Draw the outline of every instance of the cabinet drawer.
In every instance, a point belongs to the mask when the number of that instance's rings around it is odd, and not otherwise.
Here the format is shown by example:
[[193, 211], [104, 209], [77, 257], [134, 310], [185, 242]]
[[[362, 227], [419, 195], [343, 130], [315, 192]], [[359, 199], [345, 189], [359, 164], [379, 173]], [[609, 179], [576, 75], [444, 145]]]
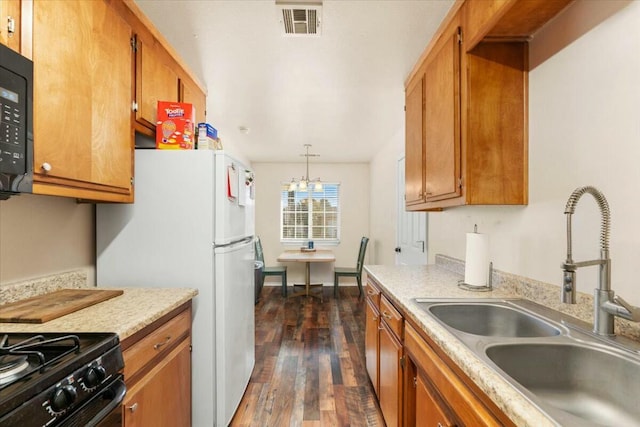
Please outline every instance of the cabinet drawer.
[[403, 318], [402, 316], [393, 306], [387, 299], [385, 296], [381, 296], [380, 303], [380, 316], [383, 321], [388, 325], [390, 330], [394, 333], [399, 341], [402, 342]]
[[167, 354], [169, 350], [175, 346], [181, 338], [189, 334], [191, 323], [191, 310], [185, 310], [170, 320], [160, 326], [138, 342], [127, 349], [123, 353], [125, 363], [124, 372], [125, 380], [129, 379], [134, 375], [148, 363], [159, 355], [163, 355]]
[[366, 297], [370, 300], [375, 307], [378, 308], [380, 307], [380, 291], [378, 287], [376, 285], [369, 281], [367, 281], [365, 288]]

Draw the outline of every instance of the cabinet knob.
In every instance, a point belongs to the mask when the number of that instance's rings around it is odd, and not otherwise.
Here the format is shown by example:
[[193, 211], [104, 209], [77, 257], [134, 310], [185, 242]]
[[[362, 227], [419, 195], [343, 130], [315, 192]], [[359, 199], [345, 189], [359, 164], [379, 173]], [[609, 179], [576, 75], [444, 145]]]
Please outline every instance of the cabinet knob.
[[136, 411], [138, 407], [138, 405], [139, 404], [135, 403], [134, 404], [126, 408], [132, 412], [132, 413]]
[[52, 170], [52, 166], [47, 162], [46, 162], [41, 165], [41, 169], [46, 172], [48, 172]]

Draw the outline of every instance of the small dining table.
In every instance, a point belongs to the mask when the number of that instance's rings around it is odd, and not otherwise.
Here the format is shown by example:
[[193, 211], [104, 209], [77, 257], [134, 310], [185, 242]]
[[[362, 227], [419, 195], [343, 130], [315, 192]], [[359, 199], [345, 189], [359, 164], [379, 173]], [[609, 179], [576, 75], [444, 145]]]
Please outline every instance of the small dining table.
[[303, 296], [313, 296], [322, 300], [322, 291], [319, 295], [315, 295], [309, 292], [312, 286], [321, 286], [324, 284], [311, 284], [310, 275], [310, 263], [335, 262], [335, 256], [331, 250], [320, 249], [312, 250], [288, 250], [281, 253], [276, 260], [279, 262], [305, 262], [305, 283], [301, 285], [294, 284], [294, 286], [303, 286], [305, 287], [304, 291], [296, 292], [290, 295], [290, 297]]

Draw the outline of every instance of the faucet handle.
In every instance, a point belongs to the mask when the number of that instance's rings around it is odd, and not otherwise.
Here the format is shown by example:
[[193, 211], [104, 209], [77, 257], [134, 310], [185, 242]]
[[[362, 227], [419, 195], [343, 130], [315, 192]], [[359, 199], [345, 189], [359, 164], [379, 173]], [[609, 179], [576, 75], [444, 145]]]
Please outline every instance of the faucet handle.
[[617, 295], [613, 296], [613, 301], [626, 309], [628, 313], [624, 313], [624, 317], [629, 320], [635, 321], [636, 322], [640, 322], [640, 308], [634, 306], [630, 304], [621, 297]]

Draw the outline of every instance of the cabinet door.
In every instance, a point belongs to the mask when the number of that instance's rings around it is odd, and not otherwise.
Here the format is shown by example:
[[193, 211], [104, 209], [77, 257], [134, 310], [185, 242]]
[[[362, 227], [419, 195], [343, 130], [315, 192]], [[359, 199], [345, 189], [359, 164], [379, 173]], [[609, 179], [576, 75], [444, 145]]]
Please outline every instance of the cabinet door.
[[194, 105], [196, 113], [196, 117], [195, 124], [206, 122], [206, 95], [202, 92], [198, 86], [189, 79], [180, 79], [180, 102], [190, 103]]
[[22, 0], [0, 0], [0, 43], [5, 45], [17, 52], [21, 53], [21, 12]]
[[93, 32], [91, 36], [93, 51], [89, 58], [92, 72], [91, 165], [91, 182], [120, 188], [130, 193], [133, 171], [133, 134], [130, 108], [133, 80], [132, 71], [131, 28], [116, 12], [105, 3], [101, 1], [95, 3]]
[[149, 41], [137, 37], [136, 46], [136, 101], [138, 105], [136, 113], [136, 122], [154, 132], [157, 119], [157, 101], [179, 101], [179, 82], [174, 63], [168, 53], [157, 40]]
[[185, 340], [128, 391], [123, 404], [123, 422], [125, 427], [168, 426], [177, 427], [189, 427], [191, 423], [191, 363], [190, 340]]
[[461, 176], [460, 73], [460, 51], [459, 26], [448, 34], [443, 34], [443, 41], [427, 59], [425, 71], [425, 102], [424, 115], [425, 137], [425, 201], [432, 201], [446, 199], [459, 196], [461, 192], [460, 180]]
[[375, 392], [379, 397], [378, 366], [379, 336], [379, 319], [378, 310], [367, 297], [366, 310], [365, 341], [365, 356], [366, 368], [374, 388]]
[[416, 411], [415, 422], [416, 427], [435, 427], [433, 426], [444, 427], [452, 426], [455, 424], [448, 415], [446, 410], [442, 407], [428, 383], [422, 375], [418, 374], [415, 381], [415, 407]]
[[405, 124], [406, 132], [405, 155], [405, 201], [406, 205], [410, 205], [424, 202], [424, 129], [423, 125], [424, 91], [424, 74], [419, 74], [413, 83], [407, 87], [405, 107]]
[[402, 346], [395, 337], [385, 322], [380, 321], [381, 326], [379, 337], [379, 395], [378, 393], [380, 407], [387, 427], [401, 426], [401, 411], [403, 398], [402, 389], [402, 367], [401, 362], [403, 350]]
[[104, 2], [55, 1], [57, 2], [33, 2], [34, 21], [33, 40], [34, 74], [34, 181], [34, 193], [98, 199], [82, 190], [128, 195], [131, 191], [133, 136], [131, 129], [131, 115], [128, 109], [130, 103], [132, 82], [131, 73], [130, 26]]

